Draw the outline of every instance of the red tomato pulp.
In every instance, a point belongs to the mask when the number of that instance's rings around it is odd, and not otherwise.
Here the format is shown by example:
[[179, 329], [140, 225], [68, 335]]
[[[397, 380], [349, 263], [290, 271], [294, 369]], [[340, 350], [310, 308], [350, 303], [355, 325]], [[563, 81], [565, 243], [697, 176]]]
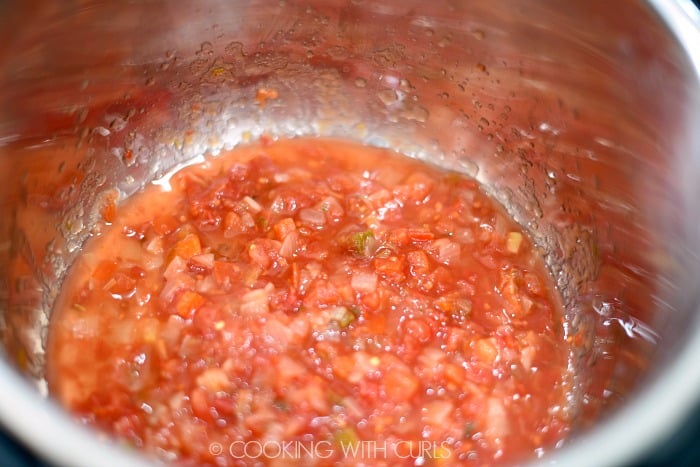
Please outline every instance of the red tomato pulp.
[[563, 335], [561, 305], [536, 249], [518, 226], [472, 180], [384, 150], [334, 140], [300, 139], [252, 145], [183, 169], [120, 204], [102, 210], [110, 215], [99, 225], [66, 280], [51, 322], [48, 370], [50, 390], [77, 418], [161, 459], [187, 465], [357, 465], [458, 465], [502, 463], [535, 456], [554, 446], [569, 430], [566, 396], [571, 380], [566, 368], [569, 349]]

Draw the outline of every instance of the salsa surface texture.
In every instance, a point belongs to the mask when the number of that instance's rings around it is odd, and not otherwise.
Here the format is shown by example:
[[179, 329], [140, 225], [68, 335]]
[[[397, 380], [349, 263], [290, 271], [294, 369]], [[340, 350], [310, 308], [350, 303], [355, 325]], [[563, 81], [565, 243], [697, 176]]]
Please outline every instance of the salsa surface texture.
[[183, 465], [471, 465], [509, 462], [535, 457], [551, 448], [569, 432], [566, 396], [571, 382], [567, 367], [569, 348], [563, 333], [561, 304], [536, 249], [520, 228], [470, 179], [384, 150], [336, 140], [300, 139], [257, 143], [182, 169], [117, 205], [105, 204], [101, 221], [66, 279], [51, 321], [47, 369], [50, 393], [82, 421], [156, 457]]

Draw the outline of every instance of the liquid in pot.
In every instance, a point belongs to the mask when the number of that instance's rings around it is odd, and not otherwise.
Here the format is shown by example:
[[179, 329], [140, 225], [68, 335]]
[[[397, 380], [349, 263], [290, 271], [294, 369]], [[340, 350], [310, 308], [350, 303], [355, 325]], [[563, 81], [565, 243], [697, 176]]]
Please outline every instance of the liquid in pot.
[[572, 384], [568, 368], [570, 345], [564, 332], [562, 306], [537, 250], [521, 229], [471, 179], [380, 149], [334, 140], [312, 139], [263, 141], [179, 170], [118, 205], [107, 201], [102, 210], [103, 218], [67, 277], [51, 321], [47, 371], [51, 393], [80, 420], [154, 456], [183, 465], [356, 465], [465, 465], [510, 462], [541, 455], [567, 435], [571, 423], [566, 400]]

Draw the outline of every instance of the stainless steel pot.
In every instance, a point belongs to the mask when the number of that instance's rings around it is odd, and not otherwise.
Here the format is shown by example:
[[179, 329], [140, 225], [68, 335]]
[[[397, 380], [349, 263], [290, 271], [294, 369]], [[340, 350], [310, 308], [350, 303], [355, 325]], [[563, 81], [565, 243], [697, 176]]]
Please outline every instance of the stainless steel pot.
[[[263, 134], [341, 136], [391, 148], [476, 177], [530, 232], [542, 250], [566, 305], [565, 332], [578, 342], [570, 363], [577, 376], [570, 408], [577, 427], [575, 436], [537, 462], [571, 465], [611, 465], [643, 455], [668, 436], [700, 396], [700, 373], [694, 367], [700, 352], [699, 298], [700, 240], [700, 33], [677, 3], [663, 0], [614, 2], [599, 0], [492, 2], [474, 0], [394, 1], [365, 0], [193, 1], [102, 2], [89, 0], [49, 1], [4, 2], [0, 7], [0, 216], [0, 334], [2, 341], [0, 422], [43, 457], [62, 465], [135, 465], [145, 461], [78, 426], [45, 396], [43, 349], [51, 307], [65, 273], [89, 233], [104, 195], [116, 194], [124, 198], [180, 162], [206, 152], [216, 153]], [[260, 92], [275, 89], [279, 97], [261, 103]]]

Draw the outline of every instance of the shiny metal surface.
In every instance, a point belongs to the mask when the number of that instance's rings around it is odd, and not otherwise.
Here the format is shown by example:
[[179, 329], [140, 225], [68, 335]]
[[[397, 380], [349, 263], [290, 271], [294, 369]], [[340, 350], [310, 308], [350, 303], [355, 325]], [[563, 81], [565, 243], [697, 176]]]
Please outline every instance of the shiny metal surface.
[[[541, 460], [546, 463], [611, 465], [645, 452], [673, 428], [700, 393], [700, 377], [690, 370], [700, 352], [700, 324], [697, 319], [700, 267], [700, 57], [690, 45], [700, 43], [700, 32], [677, 4], [660, 0], [627, 2], [530, 0], [520, 2], [327, 0], [166, 2], [158, 1], [123, 3], [78, 0], [63, 2], [6, 2], [0, 9], [0, 216], [0, 331], [6, 352], [0, 375], [7, 384], [0, 402], [0, 421], [37, 450], [65, 465], [97, 465], [108, 450], [41, 396], [46, 325], [61, 279], [89, 232], [105, 193], [127, 196], [174, 165], [205, 152], [216, 153], [266, 133], [278, 136], [312, 135], [339, 136], [381, 145], [475, 176], [529, 230], [542, 249], [567, 306], [565, 332], [579, 342], [570, 364], [577, 375], [569, 409], [579, 431], [560, 449]], [[132, 465], [130, 455], [118, 450], [110, 465]], [[280, 97], [262, 102], [256, 96], [261, 89], [276, 89]]]

